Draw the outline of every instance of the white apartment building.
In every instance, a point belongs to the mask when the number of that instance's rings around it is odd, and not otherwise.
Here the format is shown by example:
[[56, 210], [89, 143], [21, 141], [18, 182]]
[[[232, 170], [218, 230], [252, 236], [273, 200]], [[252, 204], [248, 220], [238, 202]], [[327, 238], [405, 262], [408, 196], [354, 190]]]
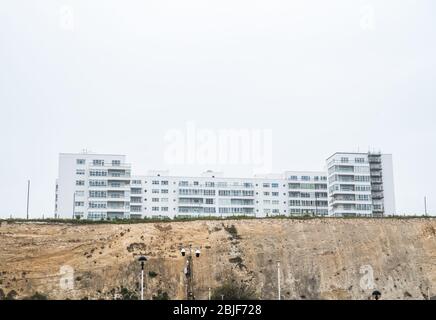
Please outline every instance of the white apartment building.
[[329, 211], [332, 216], [376, 216], [391, 215], [395, 214], [395, 202], [393, 182], [392, 156], [387, 154], [373, 153], [336, 153], [327, 159], [327, 163], [329, 192]]
[[[208, 171], [196, 177], [173, 176], [166, 171], [152, 171], [144, 176], [131, 175], [131, 166], [125, 162], [125, 156], [121, 155], [86, 154], [59, 154], [59, 177], [56, 184], [56, 194], [55, 215], [60, 218], [85, 218], [94, 220], [120, 218], [161, 218], [214, 216], [227, 217], [239, 215], [257, 217], [305, 215], [325, 216], [330, 215], [380, 215], [394, 211], [394, 204], [392, 170], [392, 161], [390, 156], [370, 154], [359, 154], [355, 157], [350, 154], [337, 153], [328, 159], [328, 174], [324, 171], [311, 172], [299, 171], [288, 171], [281, 174], [261, 175], [249, 178], [236, 178], [224, 177], [222, 173]], [[337, 163], [348, 157], [349, 162]]]
[[56, 183], [55, 210], [55, 216], [61, 218], [85, 218], [89, 219], [126, 218], [130, 217], [130, 194], [131, 166], [125, 162], [125, 155], [94, 154], [82, 153], [77, 154], [65, 153], [59, 154], [59, 174]]
[[223, 177], [222, 173], [208, 171], [197, 177], [190, 177], [170, 176], [166, 171], [154, 171], [145, 176], [133, 176], [131, 181], [131, 196], [130, 201], [131, 217], [150, 217], [154, 218], [165, 217], [174, 218], [175, 216], [182, 217], [218, 216], [225, 217], [239, 215], [258, 217], [285, 215], [317, 214], [328, 215], [327, 188], [327, 178], [324, 172], [287, 172], [283, 174], [274, 174], [249, 178], [233, 178]]

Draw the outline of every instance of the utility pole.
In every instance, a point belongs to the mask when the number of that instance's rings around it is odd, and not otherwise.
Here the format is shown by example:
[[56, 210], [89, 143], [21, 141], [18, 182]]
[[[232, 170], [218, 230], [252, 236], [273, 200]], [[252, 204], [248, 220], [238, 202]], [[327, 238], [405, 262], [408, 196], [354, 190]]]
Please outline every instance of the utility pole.
[[187, 260], [187, 270], [186, 274], [187, 278], [187, 299], [190, 300], [195, 300], [195, 297], [193, 291], [193, 268], [192, 257], [191, 244], [190, 246], [190, 253]]
[[27, 221], [29, 218], [29, 202], [30, 186], [30, 180], [28, 180], [27, 193], [27, 210], [26, 208], [27, 215], [26, 213], [27, 217]]
[[148, 259], [144, 256], [140, 256], [138, 259], [141, 265], [141, 300], [144, 300], [144, 264], [147, 260]]
[[76, 200], [75, 202], [76, 197], [76, 193], [74, 191], [73, 196], [73, 213], [72, 217], [73, 221], [75, 217], [75, 204]]
[[278, 259], [277, 264], [277, 271], [278, 293], [278, 300], [281, 300], [281, 292], [280, 275], [280, 262]]
[[[186, 261], [186, 265], [184, 271], [186, 278], [187, 283], [186, 284], [186, 299], [189, 300], [195, 300], [194, 290], [193, 285], [193, 269], [192, 248], [192, 244], [190, 244], [188, 252], [183, 248], [182, 248], [180, 252], [183, 257], [188, 253], [187, 260]], [[196, 258], [200, 257], [200, 251], [198, 248], [195, 252], [195, 254]]]
[[427, 210], [427, 201], [426, 196], [424, 197], [424, 201], [425, 215], [427, 216], [428, 215]]

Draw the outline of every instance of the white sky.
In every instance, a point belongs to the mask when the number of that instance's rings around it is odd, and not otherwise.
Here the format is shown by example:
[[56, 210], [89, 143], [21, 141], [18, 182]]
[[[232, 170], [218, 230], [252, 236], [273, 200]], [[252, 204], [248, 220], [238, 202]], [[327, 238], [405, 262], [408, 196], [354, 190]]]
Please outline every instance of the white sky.
[[[84, 148], [97, 152], [126, 154], [138, 174], [154, 169], [169, 169], [163, 160], [165, 148], [164, 135], [171, 129], [185, 130], [187, 121], [194, 121], [198, 127], [215, 130], [230, 128], [255, 129], [273, 129], [273, 171], [296, 170], [322, 170], [327, 156], [336, 151], [366, 151], [370, 148], [393, 154], [397, 212], [423, 213], [423, 197], [427, 194], [430, 213], [436, 213], [435, 165], [436, 161], [436, 78], [436, 3], [431, 0], [380, 0], [374, 1], [330, 0], [282, 0], [228, 0], [68, 1], [3, 0], [0, 4], [0, 140], [1, 146], [0, 169], [0, 217], [25, 216], [27, 179], [32, 179], [30, 216], [52, 215], [54, 208], [54, 187], [59, 152], [77, 152]], [[247, 175], [252, 168], [231, 166], [214, 166], [231, 176]], [[197, 165], [171, 167], [173, 174], [195, 174], [202, 170]]]

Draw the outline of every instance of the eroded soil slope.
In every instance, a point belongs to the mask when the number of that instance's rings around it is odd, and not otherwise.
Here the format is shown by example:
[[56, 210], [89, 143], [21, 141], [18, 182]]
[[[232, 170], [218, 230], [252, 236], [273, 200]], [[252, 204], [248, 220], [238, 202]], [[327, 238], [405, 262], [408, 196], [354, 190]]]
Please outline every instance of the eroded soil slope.
[[324, 219], [302, 220], [280, 219], [263, 219], [259, 220], [234, 220], [131, 224], [127, 225], [106, 224], [86, 225], [27, 223], [2, 223], [0, 229], [0, 288], [4, 295], [15, 290], [18, 299], [39, 292], [53, 299], [99, 299], [114, 299], [124, 292], [138, 292], [140, 266], [136, 260], [139, 254], [144, 254], [150, 259], [146, 264], [146, 298], [166, 294], [172, 299], [180, 299], [185, 297], [184, 259], [179, 252], [181, 245], [201, 248], [202, 255], [194, 261], [195, 295], [200, 299], [207, 299], [209, 289], [219, 286], [225, 279], [230, 278], [245, 282], [256, 289], [258, 297], [264, 299], [275, 299], [277, 295], [277, 260], [281, 261], [281, 291], [284, 299], [367, 299], [375, 289], [382, 291], [382, 298], [403, 299], [421, 299], [436, 295], [436, 219]]

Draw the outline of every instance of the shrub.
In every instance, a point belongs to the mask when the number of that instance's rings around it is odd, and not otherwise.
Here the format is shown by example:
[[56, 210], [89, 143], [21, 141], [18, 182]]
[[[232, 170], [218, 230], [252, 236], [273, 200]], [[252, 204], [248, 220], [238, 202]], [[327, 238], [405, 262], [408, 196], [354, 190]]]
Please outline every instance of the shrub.
[[45, 295], [38, 292], [35, 292], [32, 296], [26, 297], [25, 296], [24, 300], [48, 300], [48, 296]]
[[121, 287], [120, 291], [121, 299], [124, 300], [139, 300], [138, 293], [135, 291], [129, 290], [128, 288], [122, 287]]
[[229, 300], [252, 300], [257, 299], [256, 295], [255, 290], [246, 284], [241, 282], [237, 282], [236, 280], [233, 279], [225, 281], [221, 286], [214, 289], [211, 299], [216, 300], [222, 300], [220, 299]]
[[153, 295], [152, 299], [155, 300], [170, 300], [167, 292], [161, 292], [163, 291], [159, 289], [156, 295]]
[[12, 290], [7, 294], [5, 299], [8, 300], [15, 300], [16, 296], [17, 296], [17, 292], [14, 290]]
[[231, 235], [233, 239], [238, 239], [242, 238], [238, 235], [238, 232], [235, 226], [233, 224], [230, 226], [224, 226], [223, 224], [223, 226], [225, 230], [226, 231]]
[[148, 274], [150, 278], [155, 278], [158, 274], [157, 273], [153, 271], [149, 271]]

